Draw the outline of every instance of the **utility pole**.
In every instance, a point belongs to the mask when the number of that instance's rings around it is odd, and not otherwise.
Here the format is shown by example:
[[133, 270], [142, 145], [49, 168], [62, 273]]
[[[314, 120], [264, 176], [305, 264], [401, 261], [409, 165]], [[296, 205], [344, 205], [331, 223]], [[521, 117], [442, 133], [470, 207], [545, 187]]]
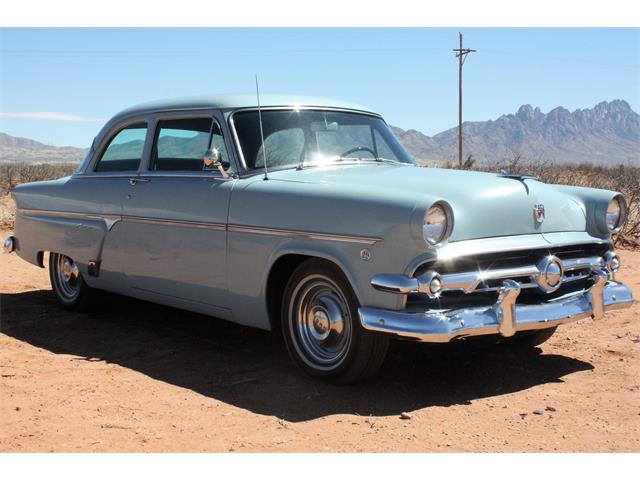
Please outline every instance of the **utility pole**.
[[459, 167], [462, 167], [463, 163], [462, 129], [462, 68], [467, 55], [472, 52], [476, 52], [476, 50], [467, 48], [463, 48], [463, 34], [459, 32], [459, 49], [453, 49], [459, 61], [459, 117], [458, 140]]

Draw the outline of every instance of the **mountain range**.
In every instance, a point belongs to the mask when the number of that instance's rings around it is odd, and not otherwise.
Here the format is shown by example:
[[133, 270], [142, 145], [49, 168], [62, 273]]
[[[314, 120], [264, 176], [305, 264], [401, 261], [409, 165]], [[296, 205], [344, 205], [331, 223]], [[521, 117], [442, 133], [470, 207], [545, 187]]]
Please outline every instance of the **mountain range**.
[[[556, 163], [588, 163], [610, 165], [629, 162], [640, 165], [640, 117], [623, 99], [609, 102], [601, 102], [592, 108], [570, 111], [560, 106], [546, 113], [529, 105], [522, 105], [516, 113], [503, 115], [495, 120], [462, 123], [464, 156], [472, 155], [480, 163], [489, 163], [519, 156], [526, 161], [544, 160]], [[457, 161], [457, 126], [430, 137], [416, 130], [406, 130], [391, 126], [394, 133], [420, 164], [438, 164]], [[0, 132], [0, 161], [47, 162], [79, 162], [87, 150], [75, 147], [55, 147], [29, 139], [11, 136]]]
[[12, 161], [32, 163], [77, 163], [81, 161], [85, 155], [86, 149], [68, 146], [58, 147], [44, 144], [28, 138], [16, 137], [0, 132], [0, 161]]
[[[479, 163], [488, 163], [503, 160], [517, 155], [526, 161], [544, 160], [556, 163], [588, 163], [608, 165], [630, 162], [640, 164], [640, 117], [623, 99], [609, 102], [602, 102], [589, 109], [579, 109], [572, 112], [562, 107], [558, 107], [545, 114], [540, 109], [525, 105], [521, 106], [516, 113], [503, 115], [495, 120], [475, 122], [464, 122], [462, 126], [464, 156], [473, 155]], [[392, 126], [395, 134], [420, 163], [436, 163], [457, 160], [457, 144], [458, 128], [453, 128], [430, 137], [415, 130], [404, 130]]]

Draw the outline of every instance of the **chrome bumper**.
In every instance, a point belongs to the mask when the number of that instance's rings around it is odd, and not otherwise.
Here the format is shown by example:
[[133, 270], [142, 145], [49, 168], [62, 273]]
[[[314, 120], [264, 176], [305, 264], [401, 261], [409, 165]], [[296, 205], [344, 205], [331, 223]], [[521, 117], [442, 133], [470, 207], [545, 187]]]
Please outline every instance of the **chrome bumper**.
[[420, 341], [443, 343], [462, 337], [497, 334], [507, 337], [521, 331], [549, 328], [584, 318], [601, 319], [606, 311], [630, 307], [635, 301], [629, 288], [623, 284], [608, 279], [608, 274], [601, 270], [592, 273], [593, 285], [587, 291], [544, 303], [533, 305], [515, 304], [520, 291], [520, 284], [512, 280], [505, 280], [500, 289], [496, 303], [486, 307], [467, 308], [444, 311], [430, 311], [418, 313], [403, 311], [395, 311], [364, 307], [359, 309], [360, 321], [364, 329], [391, 334]]

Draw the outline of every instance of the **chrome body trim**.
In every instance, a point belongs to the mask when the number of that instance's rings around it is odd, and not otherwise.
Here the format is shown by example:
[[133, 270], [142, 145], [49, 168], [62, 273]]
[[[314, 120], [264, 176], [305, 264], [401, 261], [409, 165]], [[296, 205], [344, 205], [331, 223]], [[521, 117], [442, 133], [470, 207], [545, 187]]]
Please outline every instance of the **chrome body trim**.
[[294, 230], [278, 229], [240, 225], [226, 225], [222, 223], [215, 223], [192, 221], [122, 215], [115, 215], [92, 213], [68, 212], [45, 210], [19, 209], [16, 215], [35, 216], [46, 216], [60, 218], [85, 219], [103, 221], [109, 230], [119, 221], [180, 226], [194, 228], [200, 228], [266, 235], [285, 237], [296, 237], [312, 239], [372, 245], [382, 240], [376, 237], [368, 237]]
[[139, 177], [147, 179], [160, 178], [194, 179], [205, 180], [211, 180], [226, 181], [234, 179], [231, 175], [224, 177], [218, 172], [209, 171], [195, 172], [190, 172], [186, 171], [182, 172], [178, 172], [178, 171], [171, 173], [156, 171], [146, 171], [140, 172]]
[[494, 334], [500, 334], [507, 337], [523, 331], [549, 328], [590, 317], [600, 320], [606, 311], [630, 307], [635, 301], [629, 288], [623, 284], [607, 279], [607, 273], [599, 270], [592, 275], [592, 286], [580, 293], [568, 295], [549, 302], [534, 305], [516, 304], [520, 289], [517, 282], [507, 280], [502, 285], [498, 299], [495, 304], [480, 307], [445, 310], [435, 310], [422, 312], [398, 311], [362, 307], [358, 309], [361, 325], [367, 330], [390, 334], [418, 341], [442, 343], [465, 337]]
[[228, 225], [228, 231], [266, 235], [292, 237], [298, 237], [321, 240], [329, 240], [341, 242], [354, 243], [372, 245], [382, 240], [376, 237], [369, 237], [335, 234], [293, 230], [283, 229], [276, 229], [264, 227], [257, 227], [241, 225]]
[[411, 278], [405, 275], [393, 274], [379, 274], [372, 277], [371, 284], [374, 289], [384, 292], [402, 294], [407, 294], [419, 291], [420, 286], [418, 282], [417, 278]]
[[156, 224], [172, 226], [180, 226], [192, 228], [200, 228], [216, 230], [226, 230], [226, 224], [204, 222], [176, 220], [151, 217], [144, 217], [123, 215], [120, 220], [133, 222], [137, 223]]
[[73, 173], [70, 178], [77, 179], [128, 179], [134, 177], [138, 174], [138, 170], [131, 170], [133, 171], [115, 172], [106, 172], [102, 173], [98, 172], [93, 172], [89, 174], [79, 173]]
[[114, 226], [113, 225], [122, 219], [122, 215], [117, 215], [93, 213], [69, 212], [48, 210], [24, 209], [18, 209], [15, 215], [26, 216], [40, 216], [60, 218], [81, 219], [101, 221], [105, 223], [108, 231]]
[[93, 173], [91, 174], [73, 174], [71, 178], [78, 179], [101, 179], [110, 178], [115, 179], [142, 180], [146, 180], [154, 178], [168, 178], [191, 179], [203, 179], [225, 181], [233, 179], [232, 177], [222, 177], [218, 172], [186, 172], [173, 172], [173, 173], [149, 171], [134, 171], [124, 174], [108, 174], [102, 175]]

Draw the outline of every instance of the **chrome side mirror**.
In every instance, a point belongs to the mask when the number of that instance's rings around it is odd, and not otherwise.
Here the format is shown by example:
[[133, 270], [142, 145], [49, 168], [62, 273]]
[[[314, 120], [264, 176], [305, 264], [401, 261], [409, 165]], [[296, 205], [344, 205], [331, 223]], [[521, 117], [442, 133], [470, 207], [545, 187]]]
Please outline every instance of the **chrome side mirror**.
[[218, 149], [214, 148], [206, 150], [203, 160], [203, 170], [210, 170], [217, 169], [221, 174], [225, 178], [229, 178], [229, 175], [224, 169], [221, 162], [221, 155]]

